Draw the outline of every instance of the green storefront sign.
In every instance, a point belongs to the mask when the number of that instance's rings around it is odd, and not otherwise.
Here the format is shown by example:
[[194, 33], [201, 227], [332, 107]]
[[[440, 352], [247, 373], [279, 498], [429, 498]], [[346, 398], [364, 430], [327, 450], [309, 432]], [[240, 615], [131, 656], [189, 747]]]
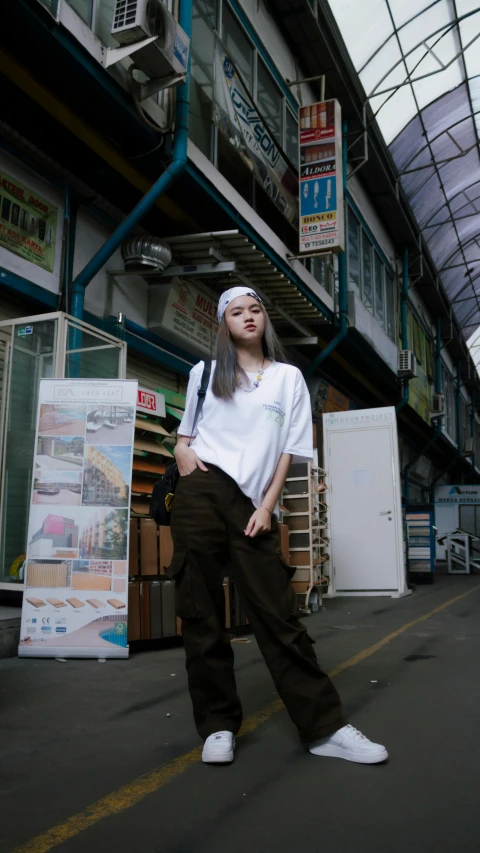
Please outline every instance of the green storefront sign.
[[0, 246], [1, 246], [50, 272], [54, 271], [55, 250], [58, 210], [51, 203], [16, 179], [0, 170]]

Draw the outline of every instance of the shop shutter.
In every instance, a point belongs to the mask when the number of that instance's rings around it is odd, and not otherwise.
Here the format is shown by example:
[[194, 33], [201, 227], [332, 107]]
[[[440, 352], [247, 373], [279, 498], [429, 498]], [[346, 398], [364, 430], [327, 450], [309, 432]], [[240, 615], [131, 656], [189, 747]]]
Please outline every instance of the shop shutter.
[[174, 372], [162, 366], [127, 352], [127, 357], [126, 378], [138, 380], [139, 385], [150, 390], [154, 390], [159, 387], [168, 389], [177, 393], [186, 394], [186, 390], [188, 377]]
[[[164, 473], [166, 465], [173, 460], [172, 456], [174, 443], [165, 440], [178, 427], [178, 421], [167, 414], [166, 420], [143, 415], [137, 416], [134, 447], [136, 452], [133, 459], [132, 501], [131, 505], [133, 517], [140, 515], [148, 515], [150, 498], [154, 482]], [[127, 352], [126, 379], [137, 379], [140, 386], [152, 390], [162, 388], [185, 396], [188, 377], [181, 375], [137, 355]]]

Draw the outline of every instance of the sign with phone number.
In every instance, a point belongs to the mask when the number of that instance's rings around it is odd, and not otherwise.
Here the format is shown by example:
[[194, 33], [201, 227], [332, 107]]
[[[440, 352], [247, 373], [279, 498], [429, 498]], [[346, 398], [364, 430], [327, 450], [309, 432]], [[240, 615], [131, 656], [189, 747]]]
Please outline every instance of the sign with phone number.
[[299, 132], [300, 192], [299, 190], [300, 212], [299, 235], [300, 253], [319, 253], [344, 251], [344, 220], [341, 123], [341, 110], [338, 101], [332, 100], [300, 108]]

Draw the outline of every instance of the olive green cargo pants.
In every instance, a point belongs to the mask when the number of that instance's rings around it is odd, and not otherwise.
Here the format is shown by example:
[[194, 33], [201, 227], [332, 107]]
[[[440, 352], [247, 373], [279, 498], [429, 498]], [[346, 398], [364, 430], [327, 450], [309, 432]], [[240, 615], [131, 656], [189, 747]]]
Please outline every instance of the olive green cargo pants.
[[168, 573], [176, 581], [177, 615], [181, 617], [189, 687], [197, 730], [204, 739], [216, 731], [225, 730], [237, 733], [242, 723], [242, 709], [235, 682], [233, 651], [225, 627], [225, 609], [223, 578], [227, 573], [232, 575], [259, 647], [281, 698], [304, 743], [326, 736], [345, 725], [338, 693], [327, 675], [319, 668], [310, 637], [297, 616], [296, 596], [290, 581], [289, 570], [282, 558], [277, 520], [272, 518], [272, 530], [253, 539], [245, 536], [244, 530], [255, 508], [230, 477], [214, 466], [208, 465], [208, 474], [197, 468], [192, 474], [180, 478], [174, 498], [171, 523], [175, 552]]

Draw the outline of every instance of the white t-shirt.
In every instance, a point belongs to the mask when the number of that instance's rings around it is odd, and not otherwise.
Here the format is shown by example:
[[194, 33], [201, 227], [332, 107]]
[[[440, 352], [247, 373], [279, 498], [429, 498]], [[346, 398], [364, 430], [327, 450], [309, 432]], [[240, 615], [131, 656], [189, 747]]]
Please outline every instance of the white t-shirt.
[[[198, 457], [208, 466], [210, 462], [232, 477], [242, 491], [258, 508], [269, 486], [282, 453], [292, 454], [292, 462], [305, 462], [313, 457], [312, 413], [309, 393], [301, 372], [295, 366], [274, 362], [267, 367], [259, 386], [249, 393], [237, 388], [230, 402], [215, 397], [211, 389], [215, 367], [213, 360], [210, 382], [192, 446]], [[200, 362], [192, 368], [188, 385], [185, 412], [177, 434], [191, 436], [204, 362]], [[251, 383], [257, 374], [246, 373]]]

